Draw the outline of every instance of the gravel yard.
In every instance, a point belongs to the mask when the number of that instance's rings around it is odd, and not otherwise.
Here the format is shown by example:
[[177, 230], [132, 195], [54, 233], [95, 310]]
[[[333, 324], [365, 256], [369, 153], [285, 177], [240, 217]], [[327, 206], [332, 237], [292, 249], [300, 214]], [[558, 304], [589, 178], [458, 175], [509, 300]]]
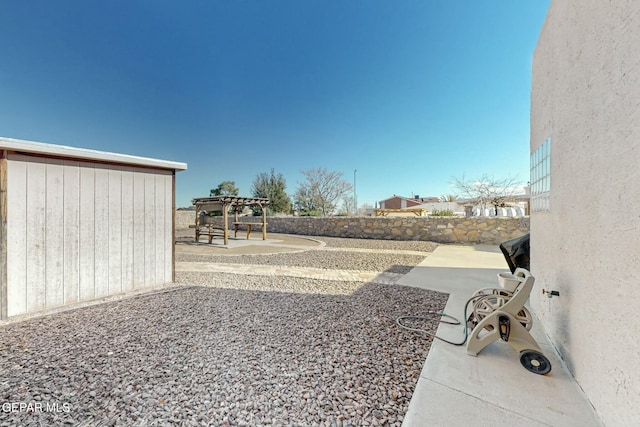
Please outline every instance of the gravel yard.
[[235, 256], [188, 254], [176, 254], [176, 262], [191, 262], [232, 263], [266, 265], [299, 266], [319, 268], [376, 271], [383, 272], [406, 273], [423, 260], [426, 255], [389, 254], [366, 253], [318, 250], [306, 251], [308, 252], [264, 255], [239, 255]]
[[328, 247], [343, 248], [361, 248], [370, 249], [393, 250], [411, 251], [432, 252], [438, 245], [437, 243], [425, 241], [408, 241], [386, 240], [345, 238], [309, 236], [304, 236], [307, 237], [325, 242]]
[[[394, 323], [397, 316], [443, 310], [447, 295], [414, 288], [357, 282], [194, 272], [180, 272], [175, 279], [184, 287], [0, 326], [0, 384], [0, 425], [193, 425], [300, 426], [401, 425], [432, 339], [403, 330]], [[239, 262], [310, 266], [339, 269], [386, 270], [418, 263], [424, 256], [314, 250], [302, 253], [244, 256], [197, 256], [202, 262]], [[32, 404], [31, 412], [5, 410], [13, 401]], [[328, 246], [348, 248], [350, 239], [345, 242], [328, 242]], [[407, 246], [397, 250], [426, 250]], [[373, 249], [380, 243], [368, 242]]]

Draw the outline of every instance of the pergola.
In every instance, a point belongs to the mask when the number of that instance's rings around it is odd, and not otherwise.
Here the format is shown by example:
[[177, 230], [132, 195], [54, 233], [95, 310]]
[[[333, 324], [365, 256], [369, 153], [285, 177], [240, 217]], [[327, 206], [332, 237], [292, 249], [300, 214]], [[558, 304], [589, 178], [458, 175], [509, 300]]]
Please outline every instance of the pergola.
[[[266, 240], [266, 212], [265, 207], [269, 205], [270, 201], [266, 198], [244, 197], [224, 195], [226, 196], [217, 196], [197, 198], [191, 199], [195, 209], [196, 219], [195, 217], [196, 239], [198, 241], [200, 222], [200, 210], [211, 211], [222, 211], [223, 221], [223, 230], [224, 244], [228, 245], [228, 215], [230, 209], [234, 214], [234, 224], [236, 227], [241, 224], [249, 225], [252, 224], [258, 224], [262, 226], [262, 234], [263, 240]], [[238, 215], [246, 206], [260, 206], [262, 214], [262, 223], [239, 222]]]

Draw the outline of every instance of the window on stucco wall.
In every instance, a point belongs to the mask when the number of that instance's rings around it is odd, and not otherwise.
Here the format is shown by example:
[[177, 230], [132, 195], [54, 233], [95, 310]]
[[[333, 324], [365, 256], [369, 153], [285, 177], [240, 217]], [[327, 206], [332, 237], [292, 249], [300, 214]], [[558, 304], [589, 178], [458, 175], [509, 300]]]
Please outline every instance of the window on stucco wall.
[[531, 193], [531, 212], [550, 212], [550, 207], [549, 198], [550, 192], [550, 162], [551, 138], [547, 138], [543, 144], [537, 148], [531, 156], [530, 162], [531, 166], [530, 171]]

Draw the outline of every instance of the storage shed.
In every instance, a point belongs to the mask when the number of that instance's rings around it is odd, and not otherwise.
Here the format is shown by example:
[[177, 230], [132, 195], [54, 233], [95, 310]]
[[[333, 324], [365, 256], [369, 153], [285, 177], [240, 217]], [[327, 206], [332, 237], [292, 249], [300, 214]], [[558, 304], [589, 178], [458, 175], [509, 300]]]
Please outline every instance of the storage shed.
[[0, 137], [0, 318], [5, 319], [102, 298], [141, 289], [156, 287], [174, 281], [174, 252], [175, 172], [187, 169], [187, 164], [153, 159]]

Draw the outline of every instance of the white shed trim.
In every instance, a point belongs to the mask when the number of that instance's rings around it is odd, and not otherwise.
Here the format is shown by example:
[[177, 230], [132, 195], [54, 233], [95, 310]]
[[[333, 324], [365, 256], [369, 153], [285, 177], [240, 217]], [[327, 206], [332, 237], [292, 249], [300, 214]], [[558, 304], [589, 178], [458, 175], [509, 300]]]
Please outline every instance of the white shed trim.
[[183, 163], [143, 157], [79, 148], [10, 138], [0, 137], [0, 149], [26, 153], [39, 154], [52, 156], [65, 157], [95, 161], [152, 167], [180, 171], [187, 169], [187, 165]]

